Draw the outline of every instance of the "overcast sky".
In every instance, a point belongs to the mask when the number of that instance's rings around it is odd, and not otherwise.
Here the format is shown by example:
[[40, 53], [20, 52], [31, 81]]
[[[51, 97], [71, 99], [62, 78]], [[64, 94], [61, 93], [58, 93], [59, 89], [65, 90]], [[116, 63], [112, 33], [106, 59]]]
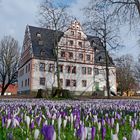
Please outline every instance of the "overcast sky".
[[[27, 24], [34, 26], [39, 26], [37, 22], [37, 16], [39, 4], [42, 1], [40, 0], [0, 0], [0, 39], [5, 35], [11, 35], [17, 39], [19, 42], [21, 47], [22, 45], [22, 44], [24, 36], [25, 28]], [[128, 53], [133, 55], [134, 59], [135, 58], [137, 57], [139, 52], [140, 52], [140, 46], [138, 49], [138, 42], [137, 44], [138, 36], [133, 32], [128, 32], [128, 31], [127, 27], [123, 27], [122, 29], [121, 27], [121, 35], [123, 42], [126, 47], [120, 51], [116, 53], [119, 54], [124, 54]], [[76, 16], [80, 21], [82, 18], [82, 13], [80, 10], [81, 8], [87, 4], [89, 0], [63, 0], [63, 1], [71, 3], [71, 10], [74, 16]]]

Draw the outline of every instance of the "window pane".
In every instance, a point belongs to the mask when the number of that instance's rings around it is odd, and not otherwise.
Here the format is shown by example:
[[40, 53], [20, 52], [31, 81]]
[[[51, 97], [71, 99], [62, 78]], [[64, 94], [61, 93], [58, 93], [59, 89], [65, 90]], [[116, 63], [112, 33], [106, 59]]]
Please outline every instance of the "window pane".
[[92, 68], [88, 67], [88, 74], [92, 74]]
[[66, 79], [66, 86], [70, 86], [70, 80], [68, 79]]
[[67, 53], [69, 54], [69, 58], [72, 59], [73, 57], [73, 53], [71, 52]]
[[69, 42], [70, 46], [73, 46], [73, 40], [70, 40]]
[[86, 74], [86, 67], [82, 67], [82, 74]]
[[71, 67], [70, 66], [66, 66], [66, 72], [69, 73], [71, 72]]
[[40, 63], [39, 71], [40, 70], [41, 71], [45, 71], [45, 63]]
[[76, 87], [76, 80], [71, 80], [71, 85], [74, 87]]
[[49, 72], [53, 72], [54, 70], [54, 64], [49, 64]]
[[73, 66], [72, 69], [72, 73], [76, 74], [76, 66]]
[[81, 48], [82, 46], [82, 42], [78, 42], [78, 44]]
[[94, 70], [95, 75], [98, 75], [99, 73], [99, 71], [96, 67]]
[[82, 87], [86, 87], [87, 85], [87, 81], [86, 80], [82, 80]]
[[82, 60], [83, 60], [83, 54], [79, 54], [79, 59]]
[[59, 65], [59, 71], [62, 72], [63, 72], [63, 65]]
[[63, 51], [61, 51], [61, 57], [65, 57], [65, 52]]
[[43, 77], [41, 78], [40, 79], [40, 85], [45, 85], [45, 78]]
[[86, 60], [89, 61], [90, 61], [91, 57], [90, 59], [90, 55], [86, 55]]

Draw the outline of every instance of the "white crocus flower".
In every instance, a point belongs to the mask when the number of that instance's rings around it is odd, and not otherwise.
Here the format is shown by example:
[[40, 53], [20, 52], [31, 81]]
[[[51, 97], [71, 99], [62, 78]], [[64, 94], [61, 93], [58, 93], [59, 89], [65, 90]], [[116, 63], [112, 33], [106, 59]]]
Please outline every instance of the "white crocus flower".
[[58, 134], [60, 137], [60, 131], [62, 122], [61, 115], [60, 115], [58, 119]]
[[123, 137], [123, 140], [127, 140], [127, 138], [125, 137]]
[[130, 124], [132, 120], [132, 116], [129, 116], [129, 122]]
[[19, 126], [19, 123], [17, 119], [13, 118], [12, 122], [13, 120], [13, 125], [14, 127]]
[[37, 140], [40, 132], [39, 131], [38, 129], [35, 129], [34, 135], [34, 139]]
[[56, 140], [56, 133], [55, 130], [53, 136], [52, 140]]
[[10, 128], [9, 127], [11, 123], [11, 119], [8, 119], [7, 122], [6, 128]]
[[65, 129], [67, 122], [67, 120], [65, 118], [63, 122], [63, 126]]
[[112, 140], [119, 140], [118, 137], [118, 135], [116, 134], [112, 134], [111, 137]]
[[119, 131], [119, 123], [116, 123], [116, 132], [118, 135]]
[[52, 119], [52, 125], [54, 125], [54, 119]]
[[29, 128], [30, 122], [30, 117], [28, 116], [26, 116], [26, 121], [28, 129]]
[[101, 123], [99, 121], [98, 123], [98, 131], [100, 131], [101, 127]]
[[48, 121], [46, 119], [44, 123], [46, 125], [48, 125]]
[[134, 129], [132, 132], [131, 140], [139, 140], [140, 138], [140, 130], [138, 130]]
[[98, 123], [98, 119], [97, 115], [93, 115], [94, 119], [95, 124], [97, 121]]

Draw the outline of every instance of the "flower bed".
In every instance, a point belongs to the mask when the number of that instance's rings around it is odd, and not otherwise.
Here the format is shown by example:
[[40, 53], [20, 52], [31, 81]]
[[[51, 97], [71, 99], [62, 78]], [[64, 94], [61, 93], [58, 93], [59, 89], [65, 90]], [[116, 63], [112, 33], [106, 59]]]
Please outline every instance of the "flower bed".
[[0, 140], [55, 140], [59, 139], [64, 140], [121, 140], [140, 140], [140, 100], [99, 100], [77, 101], [73, 101], [69, 100], [63, 101], [49, 101], [41, 99], [4, 99], [0, 101]]

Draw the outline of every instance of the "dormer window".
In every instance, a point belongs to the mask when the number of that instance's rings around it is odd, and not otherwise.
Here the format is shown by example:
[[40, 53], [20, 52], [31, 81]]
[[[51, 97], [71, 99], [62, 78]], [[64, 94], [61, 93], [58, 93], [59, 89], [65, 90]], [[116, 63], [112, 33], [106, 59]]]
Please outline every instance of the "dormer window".
[[36, 34], [37, 38], [41, 38], [41, 34], [39, 32]]
[[103, 60], [102, 56], [99, 56], [98, 58], [99, 62], [103, 62], [104, 58]]
[[45, 50], [41, 50], [40, 53], [41, 56], [45, 56], [46, 54]]
[[43, 41], [41, 40], [39, 40], [38, 43], [41, 47], [43, 45]]

